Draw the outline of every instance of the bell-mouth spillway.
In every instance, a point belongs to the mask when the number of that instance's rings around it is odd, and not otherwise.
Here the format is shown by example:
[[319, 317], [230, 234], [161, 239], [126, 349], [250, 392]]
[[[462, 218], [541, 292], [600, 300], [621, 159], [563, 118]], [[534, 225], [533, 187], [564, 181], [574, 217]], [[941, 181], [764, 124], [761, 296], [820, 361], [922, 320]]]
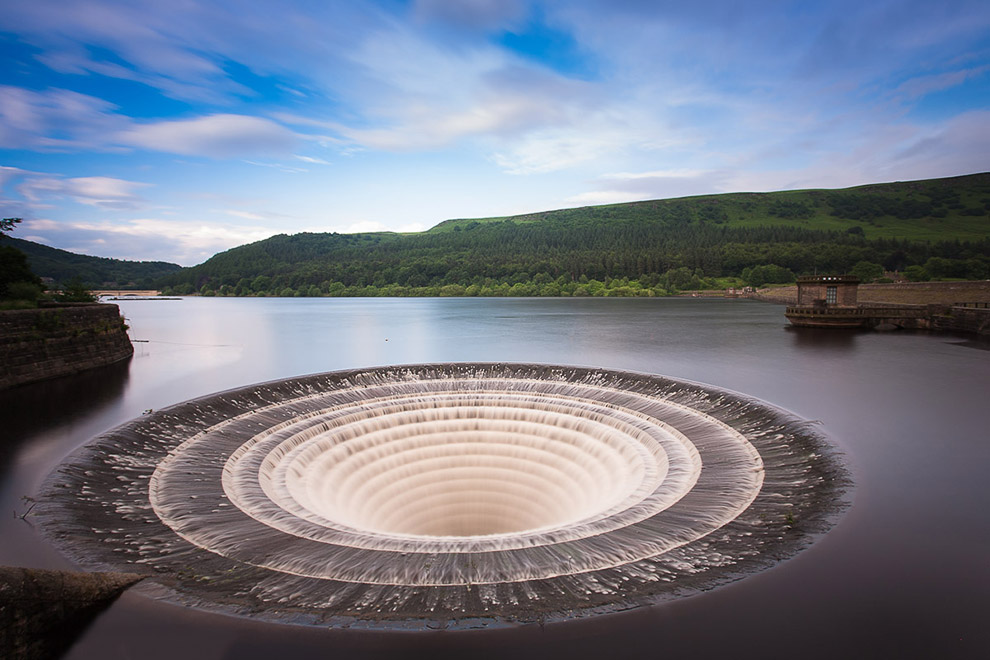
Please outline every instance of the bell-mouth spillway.
[[96, 438], [60, 465], [47, 481], [38, 508], [44, 532], [67, 555], [86, 568], [143, 572], [168, 590], [165, 597], [207, 608], [296, 623], [412, 628], [453, 621], [482, 625], [554, 620], [622, 610], [712, 588], [768, 566], [800, 550], [832, 525], [849, 480], [826, 440], [809, 423], [757, 400], [708, 386], [638, 373], [551, 365], [454, 363], [386, 367], [316, 374], [227, 391], [152, 412]]

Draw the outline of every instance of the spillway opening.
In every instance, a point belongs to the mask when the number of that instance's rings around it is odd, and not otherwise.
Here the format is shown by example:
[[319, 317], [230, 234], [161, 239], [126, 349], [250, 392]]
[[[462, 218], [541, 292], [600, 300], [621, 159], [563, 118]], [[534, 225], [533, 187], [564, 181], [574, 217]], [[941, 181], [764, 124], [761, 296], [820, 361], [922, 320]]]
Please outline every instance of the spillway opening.
[[523, 364], [439, 364], [334, 372], [250, 386], [187, 402], [149, 414], [95, 439], [52, 472], [36, 510], [46, 534], [79, 564], [99, 570], [145, 571], [183, 602], [275, 620], [348, 626], [356, 620], [384, 627], [453, 620], [537, 621], [620, 610], [708, 589], [770, 565], [802, 548], [832, 525], [845, 475], [821, 437], [803, 420], [750, 398], [699, 384], [629, 372]]
[[[482, 396], [457, 391], [440, 393], [429, 399], [394, 401], [376, 412], [315, 424], [310, 420], [288, 434], [262, 464], [260, 481], [265, 490], [278, 498], [280, 481], [288, 498], [319, 519], [373, 533], [398, 536], [467, 537], [528, 533], [574, 524], [602, 514], [631, 497], [653, 491], [667, 472], [667, 455], [650, 437], [620, 420], [601, 421], [591, 418], [596, 411], [571, 402], [533, 397], [523, 400], [504, 392]], [[236, 461], [227, 468], [231, 474], [238, 471]]]

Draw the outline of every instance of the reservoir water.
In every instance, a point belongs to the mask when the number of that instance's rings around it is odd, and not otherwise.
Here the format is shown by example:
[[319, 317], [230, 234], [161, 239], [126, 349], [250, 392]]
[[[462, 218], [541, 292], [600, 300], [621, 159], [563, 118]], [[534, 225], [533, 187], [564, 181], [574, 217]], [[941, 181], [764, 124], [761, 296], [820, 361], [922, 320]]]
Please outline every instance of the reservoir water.
[[[0, 499], [5, 509], [23, 515], [47, 473], [74, 449], [111, 427], [180, 401], [257, 382], [332, 370], [428, 362], [521, 362], [563, 364], [644, 372], [700, 382], [754, 396], [814, 422], [838, 445], [855, 481], [850, 507], [834, 529], [808, 549], [769, 570], [706, 593], [625, 613], [563, 623], [498, 630], [395, 633], [365, 630], [330, 630], [263, 623], [199, 611], [127, 593], [93, 624], [67, 657], [213, 658], [430, 656], [435, 657], [651, 657], [664, 656], [807, 657], [969, 657], [985, 654], [990, 637], [983, 624], [990, 590], [990, 489], [985, 476], [990, 457], [985, 408], [990, 390], [990, 350], [962, 338], [922, 334], [801, 331], [787, 327], [781, 307], [752, 301], [684, 299], [189, 299], [177, 301], [127, 301], [120, 303], [137, 350], [129, 365], [6, 392], [3, 425], [6, 439], [0, 451]], [[0, 519], [0, 564], [67, 569], [69, 563], [40, 538], [30, 520], [8, 514]]]

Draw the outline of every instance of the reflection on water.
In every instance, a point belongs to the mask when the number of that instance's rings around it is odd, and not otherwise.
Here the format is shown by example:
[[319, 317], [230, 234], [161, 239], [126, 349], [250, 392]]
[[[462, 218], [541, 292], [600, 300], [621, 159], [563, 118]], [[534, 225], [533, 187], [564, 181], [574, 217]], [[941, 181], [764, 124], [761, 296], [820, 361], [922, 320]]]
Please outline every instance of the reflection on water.
[[786, 329], [788, 334], [792, 339], [795, 345], [801, 349], [826, 350], [846, 350], [855, 348], [857, 338], [867, 331], [847, 329], [805, 328], [789, 326]]
[[984, 472], [990, 461], [984, 410], [990, 385], [990, 351], [968, 350], [955, 339], [920, 333], [846, 333], [822, 337], [788, 331], [782, 307], [752, 301], [657, 299], [435, 299], [189, 299], [172, 302], [121, 301], [134, 337], [158, 341], [138, 346], [128, 376], [118, 377], [115, 393], [65, 414], [39, 390], [38, 401], [19, 400], [16, 407], [44, 411], [17, 432], [23, 440], [6, 454], [0, 498], [0, 563], [64, 568], [67, 564], [25, 523], [10, 515], [64, 456], [93, 436], [153, 409], [228, 388], [309, 373], [390, 364], [459, 361], [501, 361], [573, 364], [647, 372], [702, 382], [754, 396], [820, 423], [847, 456], [856, 482], [853, 505], [840, 524], [810, 549], [768, 571], [714, 591], [647, 610], [591, 621], [480, 633], [404, 636], [282, 627], [195, 612], [129, 595], [97, 621], [70, 654], [69, 658], [271, 657], [276, 648], [296, 657], [499, 657], [644, 658], [664, 654], [701, 657], [981, 657], [990, 645], [983, 604], [990, 598], [990, 530], [984, 522], [990, 499]]
[[11, 460], [21, 446], [39, 432], [55, 424], [71, 424], [74, 420], [99, 414], [100, 410], [122, 395], [128, 380], [130, 361], [126, 360], [118, 363], [72, 376], [53, 379], [22, 386], [3, 392], [4, 412], [2, 424], [4, 440], [0, 445], [0, 480], [5, 479], [5, 473], [11, 466]]

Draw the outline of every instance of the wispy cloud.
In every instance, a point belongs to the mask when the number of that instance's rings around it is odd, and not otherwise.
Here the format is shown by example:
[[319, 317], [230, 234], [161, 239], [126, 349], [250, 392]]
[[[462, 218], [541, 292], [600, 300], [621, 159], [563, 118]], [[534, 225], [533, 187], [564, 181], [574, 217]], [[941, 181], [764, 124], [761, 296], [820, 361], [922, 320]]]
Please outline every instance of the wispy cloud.
[[576, 204], [595, 204], [616, 203], [649, 199], [677, 197], [723, 192], [732, 190], [733, 181], [730, 173], [722, 170], [682, 169], [673, 169], [642, 172], [609, 173], [602, 176], [597, 183], [598, 189], [569, 198], [569, 202]]
[[294, 157], [299, 160], [311, 164], [330, 165], [330, 162], [321, 158], [314, 157], [296, 154]]
[[0, 88], [0, 148], [33, 148], [64, 151], [87, 149], [113, 150], [128, 149], [142, 149], [182, 155], [226, 158], [257, 154], [289, 154], [298, 142], [294, 133], [274, 121], [259, 117], [225, 114], [204, 116], [191, 119], [159, 121], [136, 121], [117, 112], [115, 106], [101, 99], [67, 90], [55, 89], [39, 92], [7, 86]]
[[406, 30], [391, 30], [370, 37], [353, 56], [366, 70], [366, 83], [357, 93], [357, 98], [364, 101], [368, 126], [350, 126], [340, 121], [332, 126], [341, 136], [368, 148], [401, 151], [439, 148], [465, 138], [485, 136], [499, 138], [518, 136], [544, 127], [569, 123], [572, 115], [595, 101], [584, 83], [567, 79], [554, 73], [523, 66], [514, 57], [484, 44], [453, 53]]
[[45, 219], [25, 221], [25, 230], [44, 242], [82, 254], [141, 260], [164, 260], [186, 265], [201, 263], [217, 252], [239, 245], [265, 239], [279, 232], [267, 227], [212, 223], [194, 223], [155, 218], [135, 218], [120, 222], [57, 222]]
[[239, 115], [213, 115], [187, 120], [135, 124], [113, 136], [112, 140], [120, 144], [185, 155], [203, 155], [219, 158], [235, 157], [247, 153], [290, 153], [296, 142], [294, 135], [287, 129], [271, 121], [262, 118]]
[[894, 96], [902, 96], [910, 100], [921, 98], [934, 92], [938, 92], [956, 87], [967, 81], [987, 74], [990, 69], [990, 64], [977, 67], [935, 74], [920, 76], [912, 78], [899, 85], [893, 92]]
[[102, 99], [63, 89], [54, 89], [41, 92], [9, 86], [0, 86], [0, 147], [9, 149], [24, 148], [36, 148], [46, 150], [65, 150], [107, 145], [105, 136], [127, 123], [127, 119], [115, 113], [116, 106]]
[[0, 166], [0, 193], [2, 193], [8, 182], [21, 178], [30, 173], [19, 168], [6, 166]]
[[395, 227], [390, 227], [379, 221], [365, 220], [359, 220], [337, 229], [341, 233], [383, 232], [385, 231], [406, 232], [416, 232], [423, 231], [428, 228], [421, 223], [409, 223]]
[[525, 17], [527, 10], [526, 4], [520, 0], [460, 0], [456, 2], [450, 2], [446, 0], [415, 0], [414, 11], [417, 19], [426, 22], [435, 21], [445, 23], [457, 28], [476, 30], [490, 30], [512, 26]]
[[30, 202], [43, 205], [53, 199], [68, 198], [79, 203], [111, 210], [125, 210], [134, 209], [144, 206], [146, 202], [135, 192], [150, 185], [145, 183], [129, 181], [108, 177], [91, 177], [61, 178], [46, 176], [32, 176], [18, 187], [18, 191]]
[[296, 174], [308, 172], [309, 170], [305, 168], [296, 167], [292, 166], [288, 166], [278, 162], [263, 162], [251, 160], [245, 160], [244, 162], [252, 166], [270, 168], [283, 172], [292, 174]]
[[224, 209], [222, 212], [228, 215], [254, 221], [261, 221], [265, 219], [261, 214], [240, 210], [230, 209]]

